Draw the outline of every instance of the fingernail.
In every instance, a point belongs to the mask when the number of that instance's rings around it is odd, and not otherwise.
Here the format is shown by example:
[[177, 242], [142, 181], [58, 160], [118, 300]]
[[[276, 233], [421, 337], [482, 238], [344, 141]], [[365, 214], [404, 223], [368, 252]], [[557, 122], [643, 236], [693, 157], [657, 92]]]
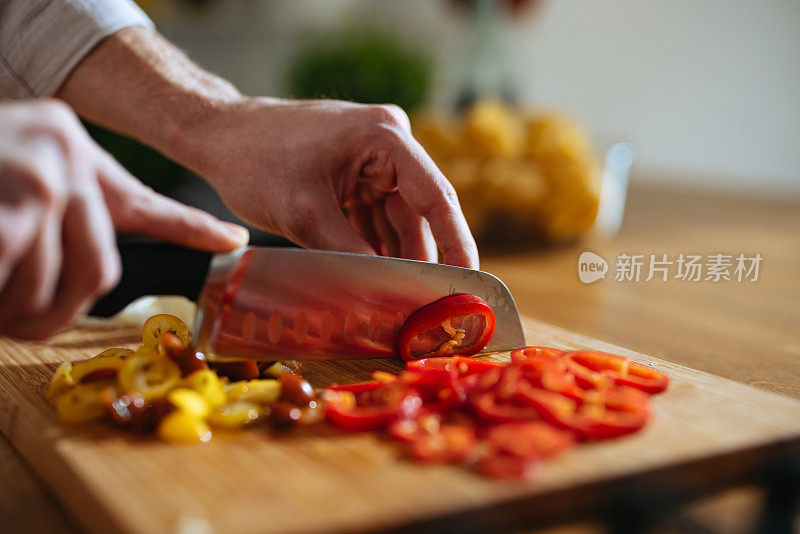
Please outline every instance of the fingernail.
[[244, 246], [248, 244], [250, 236], [248, 229], [242, 226], [233, 223], [225, 222], [224, 224], [227, 230], [229, 235], [235, 242], [239, 243], [239, 246]]

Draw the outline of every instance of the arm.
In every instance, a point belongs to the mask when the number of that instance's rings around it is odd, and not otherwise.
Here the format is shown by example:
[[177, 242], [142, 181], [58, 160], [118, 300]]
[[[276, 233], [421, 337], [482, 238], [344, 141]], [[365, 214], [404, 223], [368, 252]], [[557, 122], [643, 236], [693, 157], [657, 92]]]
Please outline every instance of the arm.
[[84, 117], [150, 145], [199, 174], [213, 186], [233, 211], [253, 225], [285, 236], [306, 247], [392, 255], [435, 261], [437, 244], [446, 263], [477, 268], [478, 253], [451, 186], [412, 135], [406, 115], [396, 106], [368, 106], [332, 101], [296, 101], [242, 96], [231, 84], [200, 69], [152, 29], [127, 28], [106, 39], [75, 68], [58, 94]]

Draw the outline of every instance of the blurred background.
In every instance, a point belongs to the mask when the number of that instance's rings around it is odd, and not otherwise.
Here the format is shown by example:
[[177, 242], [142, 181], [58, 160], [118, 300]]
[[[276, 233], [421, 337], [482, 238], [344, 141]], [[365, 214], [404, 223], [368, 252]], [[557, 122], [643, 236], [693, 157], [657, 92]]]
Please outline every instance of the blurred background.
[[[411, 116], [415, 134], [458, 189], [472, 229], [486, 243], [498, 242], [513, 227], [520, 235], [552, 242], [570, 241], [594, 229], [612, 236], [618, 226], [630, 163], [632, 182], [757, 196], [800, 198], [800, 3], [795, 0], [760, 2], [729, 0], [642, 2], [634, 0], [224, 0], [139, 0], [162, 32], [204, 67], [233, 81], [244, 93], [305, 98], [324, 97], [400, 104]], [[161, 190], [224, 215], [225, 210], [185, 171], [134, 144], [96, 129], [92, 132], [136, 174]]]

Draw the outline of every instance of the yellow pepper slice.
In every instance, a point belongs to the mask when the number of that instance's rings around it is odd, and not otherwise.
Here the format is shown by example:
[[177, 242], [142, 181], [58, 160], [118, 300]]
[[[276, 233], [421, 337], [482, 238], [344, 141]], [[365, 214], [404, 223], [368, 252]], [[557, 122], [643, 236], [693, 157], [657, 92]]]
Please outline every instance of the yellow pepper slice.
[[53, 402], [57, 397], [71, 389], [75, 385], [75, 381], [71, 374], [72, 368], [71, 361], [67, 360], [59, 365], [55, 370], [46, 394], [47, 401]]
[[201, 419], [192, 416], [181, 411], [174, 411], [166, 416], [159, 424], [157, 430], [157, 434], [159, 438], [169, 443], [180, 444], [205, 443], [209, 442], [212, 437], [211, 431], [207, 424]]
[[176, 388], [167, 395], [167, 400], [172, 404], [180, 411], [196, 418], [203, 419], [209, 415], [210, 411], [210, 407], [205, 397], [196, 391], [186, 388]]
[[55, 401], [55, 407], [60, 420], [69, 424], [79, 424], [91, 422], [101, 419], [104, 415], [104, 410], [100, 400], [101, 393], [109, 386], [98, 384], [88, 384], [86, 385], [79, 385], [64, 393], [57, 397]]
[[199, 370], [192, 373], [185, 377], [181, 382], [181, 386], [194, 390], [201, 394], [207, 401], [212, 408], [224, 404], [227, 400], [225, 392], [223, 388], [223, 383], [215, 372], [207, 369], [205, 370]]
[[180, 368], [166, 357], [162, 356], [151, 350], [142, 348], [124, 362], [118, 373], [117, 380], [123, 393], [138, 392], [147, 402], [163, 397], [178, 384], [181, 378]]
[[107, 369], [117, 371], [124, 365], [125, 360], [119, 359], [115, 357], [96, 357], [73, 364], [71, 372], [72, 378], [76, 384], [81, 382], [82, 379], [93, 372]]
[[190, 344], [190, 338], [188, 328], [184, 322], [174, 315], [164, 314], [158, 314], [151, 317], [145, 321], [142, 330], [143, 346], [155, 350], [160, 350], [160, 346], [161, 338], [165, 332], [170, 332], [176, 335], [184, 345]]
[[213, 410], [209, 416], [209, 422], [213, 425], [228, 428], [241, 428], [258, 420], [266, 413], [265, 408], [254, 403], [245, 401], [237, 401], [231, 403], [225, 404]]
[[233, 382], [224, 386], [227, 397], [230, 402], [241, 400], [262, 404], [271, 404], [279, 399], [281, 392], [280, 381], [272, 379], [253, 379], [255, 380]]
[[125, 360], [134, 354], [134, 350], [127, 348], [112, 348], [105, 350], [93, 357], [96, 358], [112, 358], [121, 360]]

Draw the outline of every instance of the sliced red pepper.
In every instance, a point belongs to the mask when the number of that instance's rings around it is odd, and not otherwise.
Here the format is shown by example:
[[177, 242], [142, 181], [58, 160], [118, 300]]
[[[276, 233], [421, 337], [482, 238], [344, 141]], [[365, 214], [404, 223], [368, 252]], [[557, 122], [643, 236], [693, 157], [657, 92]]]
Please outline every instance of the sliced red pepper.
[[631, 361], [625, 357], [593, 351], [576, 351], [567, 353], [563, 357], [569, 361], [569, 368], [585, 386], [604, 387], [611, 381], [616, 384], [634, 387], [648, 393], [658, 393], [663, 391], [667, 388], [669, 381], [668, 377], [656, 370]]
[[575, 400], [581, 400], [585, 395], [584, 390], [576, 384], [575, 376], [568, 371], [567, 364], [564, 360], [555, 360], [537, 356], [532, 356], [513, 365], [520, 369], [521, 378], [538, 387], [561, 394]]
[[384, 385], [384, 382], [374, 381], [363, 382], [348, 384], [337, 384], [329, 386], [325, 389], [329, 391], [340, 392], [344, 391], [353, 393], [354, 394], [372, 391]]
[[407, 362], [406, 367], [409, 370], [415, 372], [454, 372], [459, 376], [467, 376], [475, 374], [481, 374], [492, 369], [501, 369], [506, 366], [502, 363], [476, 358], [472, 358], [460, 356], [453, 357], [440, 357], [420, 359]]
[[550, 424], [542, 421], [527, 421], [529, 422], [508, 423], [496, 426], [489, 430], [487, 438], [493, 450], [509, 455], [524, 458], [535, 458], [546, 459], [551, 458], [573, 445], [575, 441], [573, 433], [557, 428]]
[[398, 333], [396, 340], [396, 351], [406, 361], [430, 357], [461, 355], [469, 356], [477, 353], [487, 345], [495, 330], [495, 316], [490, 306], [477, 296], [465, 294], [454, 294], [437, 300], [417, 310], [405, 322]]
[[544, 419], [560, 427], [571, 430], [584, 439], [605, 439], [621, 436], [635, 431], [645, 426], [649, 413], [647, 395], [632, 388], [614, 386], [595, 392], [592, 398], [580, 404], [557, 393], [537, 388], [529, 387], [521, 388], [519, 397], [536, 409]]
[[412, 418], [418, 414], [423, 402], [419, 394], [414, 390], [398, 383], [384, 384], [371, 390], [363, 390], [356, 395], [352, 391], [327, 389], [326, 418], [331, 424], [343, 430], [352, 431], [365, 431], [381, 429], [394, 420], [406, 418]]
[[669, 384], [669, 378], [664, 374], [652, 368], [633, 362], [628, 365], [628, 373], [624, 376], [620, 376], [615, 379], [617, 384], [630, 386], [651, 394], [655, 394], [660, 393], [666, 390]]
[[560, 357], [565, 351], [551, 347], [541, 346], [529, 346], [523, 347], [511, 351], [510, 356], [512, 362], [523, 361], [533, 356], [544, 357], [550, 359], [554, 359]]
[[540, 469], [542, 464], [541, 460], [537, 458], [524, 458], [501, 454], [492, 454], [480, 460], [477, 465], [478, 470], [485, 478], [516, 480], [521, 479], [530, 480], [536, 476]]
[[505, 423], [522, 421], [535, 420], [540, 418], [539, 414], [537, 410], [529, 406], [500, 401], [494, 392], [482, 392], [473, 397], [472, 401], [472, 406], [476, 414], [485, 421], [493, 423]]
[[437, 433], [424, 434], [409, 442], [409, 451], [412, 457], [421, 462], [430, 463], [459, 463], [468, 459], [472, 454], [477, 443], [477, 438], [474, 428], [458, 425], [443, 425]]

